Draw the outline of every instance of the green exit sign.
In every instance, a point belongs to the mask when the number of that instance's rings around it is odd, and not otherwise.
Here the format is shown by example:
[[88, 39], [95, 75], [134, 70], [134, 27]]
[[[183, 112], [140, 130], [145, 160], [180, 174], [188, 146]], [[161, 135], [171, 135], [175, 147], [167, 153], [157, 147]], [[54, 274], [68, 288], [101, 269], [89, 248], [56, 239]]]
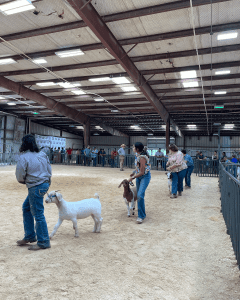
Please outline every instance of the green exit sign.
[[224, 105], [218, 105], [213, 107], [216, 109], [223, 109], [224, 107]]

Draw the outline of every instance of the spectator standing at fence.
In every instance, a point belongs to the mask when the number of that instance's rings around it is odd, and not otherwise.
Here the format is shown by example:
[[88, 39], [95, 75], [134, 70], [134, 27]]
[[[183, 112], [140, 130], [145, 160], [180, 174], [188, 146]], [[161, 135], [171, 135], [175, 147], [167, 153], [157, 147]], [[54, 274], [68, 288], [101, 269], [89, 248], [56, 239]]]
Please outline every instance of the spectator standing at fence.
[[200, 152], [198, 151], [196, 151], [196, 159], [199, 159]]
[[162, 168], [162, 160], [164, 156], [164, 154], [161, 150], [161, 148], [159, 148], [159, 150], [155, 153], [155, 157], [157, 157], [157, 171], [158, 169], [159, 164], [160, 164]]
[[66, 152], [67, 152], [67, 158], [69, 164], [71, 162], [72, 154], [72, 149], [69, 147]]
[[137, 195], [138, 207], [138, 217], [136, 221], [140, 225], [146, 217], [145, 206], [145, 201], [144, 199], [146, 190], [150, 182], [151, 178], [151, 176], [149, 158], [144, 150], [144, 147], [142, 143], [138, 142], [134, 145], [134, 149], [133, 149], [136, 154], [135, 164], [136, 170], [129, 176], [132, 177], [128, 180], [131, 181], [136, 178]]
[[113, 169], [115, 165], [116, 167], [115, 162], [117, 158], [117, 154], [118, 154], [116, 150], [116, 147], [115, 149], [111, 151], [111, 166]]
[[218, 160], [218, 156], [217, 151], [214, 151], [214, 154], [212, 156], [212, 160]]
[[80, 163], [80, 153], [81, 153], [79, 148], [76, 152], [76, 164], [79, 165]]
[[221, 162], [225, 162], [225, 157], [227, 157], [225, 152], [222, 153]]
[[[45, 148], [39, 152], [34, 136], [30, 134], [27, 135], [22, 138], [22, 144], [19, 150], [21, 154], [16, 169], [16, 177], [18, 182], [27, 186], [28, 190], [28, 195], [22, 206], [24, 231], [24, 237], [22, 240], [18, 240], [17, 243], [19, 246], [38, 241], [37, 244], [29, 247], [28, 250], [37, 250], [49, 248], [51, 247], [50, 242], [47, 225], [44, 214], [43, 197], [47, 192], [51, 183], [51, 179], [52, 173], [48, 153], [49, 149]], [[36, 225], [34, 228], [34, 218]]]
[[64, 163], [65, 161], [65, 155], [66, 151], [65, 151], [64, 147], [62, 147], [61, 152], [61, 163]]
[[232, 157], [231, 162], [234, 163], [238, 163], [238, 161], [235, 154], [233, 154]]
[[120, 171], [124, 171], [123, 167], [125, 158], [125, 149], [126, 145], [124, 144], [123, 144], [119, 147], [121, 147], [118, 151], [120, 162]]
[[177, 191], [179, 196], [182, 196], [183, 186], [183, 181], [186, 175], [187, 170], [187, 166], [184, 160], [184, 157], [182, 152], [178, 150], [178, 147], [174, 144], [170, 144], [169, 147], [169, 158], [167, 164], [168, 167], [167, 170], [171, 171], [172, 175], [172, 193], [171, 198], [177, 198]]
[[91, 156], [93, 159], [93, 166], [95, 166], [96, 168], [98, 153], [98, 151], [95, 146], [91, 152]]
[[150, 154], [149, 154], [147, 146], [145, 146], [143, 151], [145, 152], [148, 157], [150, 157]]
[[198, 156], [198, 157], [199, 160], [203, 160], [204, 158], [204, 156], [202, 152], [200, 152]]
[[102, 165], [103, 168], [105, 164], [105, 159], [106, 153], [104, 149], [101, 149], [99, 153], [100, 153], [100, 156], [101, 160], [100, 162]]
[[86, 165], [86, 163], [89, 167], [90, 163], [91, 153], [90, 146], [87, 146], [84, 151], [84, 157], [85, 161], [84, 165]]
[[185, 149], [183, 150], [182, 151], [184, 158], [185, 162], [187, 165], [187, 169], [185, 177], [185, 189], [191, 188], [191, 175], [193, 171], [194, 167], [194, 164], [192, 158], [189, 154], [187, 154]]

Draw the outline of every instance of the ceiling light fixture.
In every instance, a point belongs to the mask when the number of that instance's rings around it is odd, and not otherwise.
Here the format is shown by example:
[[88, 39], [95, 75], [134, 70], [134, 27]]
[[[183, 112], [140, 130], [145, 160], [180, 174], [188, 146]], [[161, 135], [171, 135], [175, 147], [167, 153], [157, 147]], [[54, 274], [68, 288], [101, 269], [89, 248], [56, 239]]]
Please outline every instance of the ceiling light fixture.
[[3, 14], [7, 15], [11, 15], [17, 13], [18, 13], [35, 9], [35, 8], [30, 0], [15, 0], [17, 1], [12, 1], [9, 3], [4, 4], [0, 5], [0, 10]]
[[110, 111], [112, 112], [119, 112], [119, 110], [115, 109], [113, 110]]
[[93, 100], [97, 102], [101, 102], [105, 100], [102, 98], [94, 98]]
[[64, 88], [75, 88], [73, 87], [81, 86], [81, 84], [79, 83], [74, 83], [64, 82], [58, 82], [60, 83], [56, 83]]
[[189, 124], [187, 125], [189, 129], [190, 128], [191, 128], [195, 129], [196, 127], [196, 125], [194, 124]]
[[182, 79], [193, 78], [197, 78], [197, 72], [194, 70], [190, 70], [192, 71], [184, 71], [180, 72], [181, 77]]
[[153, 133], [148, 133], [148, 136], [153, 136]]
[[121, 89], [125, 92], [137, 91], [137, 90], [134, 86], [130, 86], [128, 87], [122, 87]]
[[4, 65], [9, 64], [16, 63], [16, 61], [10, 58], [1, 58], [0, 61], [0, 65]]
[[114, 83], [119, 84], [131, 83], [131, 81], [125, 77], [114, 77], [110, 79], [114, 82]]
[[37, 58], [39, 59], [33, 59], [33, 62], [39, 64], [43, 64], [48, 62], [46, 60], [42, 58]]
[[221, 126], [221, 123], [216, 123], [212, 124], [215, 126]]
[[41, 83], [36, 83], [36, 85], [41, 86], [50, 86], [57, 85], [53, 82], [41, 82], [43, 83], [39, 82]]
[[83, 91], [81, 90], [80, 90], [72, 90], [71, 92], [77, 95], [87, 94]]
[[1, 96], [0, 95], [0, 100], [6, 100], [6, 98]]
[[7, 105], [14, 106], [17, 104], [14, 102], [8, 102]]
[[35, 115], [38, 115], [40, 113], [38, 112], [31, 112]]
[[[82, 126], [76, 126], [76, 129], [80, 129], [83, 130], [85, 128]], [[74, 127], [74, 126], [73, 125], [73, 127]]]
[[199, 86], [198, 81], [185, 81], [187, 82], [183, 82], [184, 89], [185, 88], [194, 87], [198, 87]]
[[224, 129], [233, 129], [234, 128], [234, 124], [225, 124], [224, 127]]
[[100, 134], [98, 133], [93, 133], [93, 135], [98, 136]]
[[227, 32], [218, 34], [217, 39], [220, 40], [224, 40], [237, 38], [238, 34], [238, 32], [236, 32], [230, 31], [232, 32]]
[[220, 71], [215, 71], [215, 75], [220, 75], [229, 74], [232, 72], [229, 70], [218, 70]]
[[109, 77], [104, 77], [100, 78], [96, 78], [88, 79], [89, 81], [93, 82], [97, 82], [100, 81], [98, 82], [105, 81], [111, 81], [111, 78]]
[[60, 51], [54, 53], [61, 58], [63, 58], [75, 56], [84, 55], [84, 52], [79, 49], [75, 49], [77, 50], [74, 50]]
[[213, 93], [216, 95], [222, 95], [228, 93], [225, 91], [217, 91]]

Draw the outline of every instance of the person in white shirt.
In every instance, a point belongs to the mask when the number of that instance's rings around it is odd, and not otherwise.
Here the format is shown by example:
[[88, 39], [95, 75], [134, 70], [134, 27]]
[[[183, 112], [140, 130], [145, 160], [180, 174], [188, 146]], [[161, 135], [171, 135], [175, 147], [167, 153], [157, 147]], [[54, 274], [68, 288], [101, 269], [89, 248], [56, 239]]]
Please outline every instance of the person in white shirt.
[[155, 154], [155, 155], [157, 158], [157, 169], [158, 171], [159, 162], [161, 166], [162, 168], [162, 163], [163, 161], [162, 160], [164, 156], [164, 154], [161, 150], [161, 148], [159, 148], [159, 149]]
[[123, 166], [125, 158], [125, 149], [126, 145], [124, 144], [123, 144], [119, 147], [121, 147], [118, 151], [120, 162], [120, 171], [124, 171]]

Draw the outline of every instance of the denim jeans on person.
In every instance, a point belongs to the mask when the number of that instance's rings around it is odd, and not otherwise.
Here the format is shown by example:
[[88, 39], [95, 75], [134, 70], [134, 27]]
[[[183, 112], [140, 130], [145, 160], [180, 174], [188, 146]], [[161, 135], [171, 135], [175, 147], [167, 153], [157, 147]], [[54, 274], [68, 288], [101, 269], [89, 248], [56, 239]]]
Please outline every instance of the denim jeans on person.
[[93, 157], [93, 166], [97, 167], [96, 166], [97, 162], [97, 157]]
[[101, 162], [103, 168], [105, 164], [105, 157], [101, 157]]
[[187, 171], [185, 177], [185, 184], [189, 187], [191, 187], [191, 175], [193, 171], [194, 167], [195, 166], [189, 166], [187, 169]]
[[187, 169], [185, 169], [179, 172], [173, 172], [172, 175], [172, 194], [177, 194], [177, 192], [182, 192], [183, 190], [183, 182], [184, 178], [186, 175]]
[[150, 182], [151, 178], [151, 174], [149, 171], [147, 174], [140, 177], [136, 178], [137, 196], [138, 206], [138, 217], [142, 219], [145, 219], [146, 215], [145, 210], [145, 203], [144, 199], [145, 195], [145, 192]]
[[[23, 213], [23, 217], [24, 231], [25, 232], [24, 239], [27, 240], [33, 240], [37, 237], [37, 243], [39, 247], [44, 248], [50, 248], [50, 242], [47, 225], [44, 214], [43, 197], [47, 192], [49, 188], [49, 183], [46, 182], [28, 189], [28, 195], [22, 206]], [[34, 227], [34, 218], [36, 223], [35, 230]]]

